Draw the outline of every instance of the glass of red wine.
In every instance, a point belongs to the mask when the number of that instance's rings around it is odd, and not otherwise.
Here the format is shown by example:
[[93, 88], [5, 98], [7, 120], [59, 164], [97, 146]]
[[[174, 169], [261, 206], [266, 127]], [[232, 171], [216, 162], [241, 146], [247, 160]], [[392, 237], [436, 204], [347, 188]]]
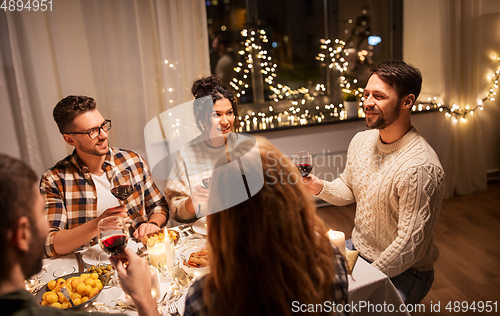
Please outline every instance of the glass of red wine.
[[298, 152], [293, 155], [292, 162], [297, 166], [302, 177], [307, 177], [311, 172], [313, 168], [312, 157], [312, 156], [309, 152], [305, 151], [301, 151], [299, 152]]
[[122, 169], [124, 170], [119, 170], [114, 173], [111, 179], [111, 192], [115, 197], [123, 202], [133, 193], [132, 179], [132, 175], [130, 171], [126, 169]]
[[100, 220], [98, 224], [98, 240], [101, 247], [107, 254], [112, 255], [117, 255], [121, 253], [126, 248], [129, 237], [128, 229], [123, 218], [119, 216], [110, 216]]

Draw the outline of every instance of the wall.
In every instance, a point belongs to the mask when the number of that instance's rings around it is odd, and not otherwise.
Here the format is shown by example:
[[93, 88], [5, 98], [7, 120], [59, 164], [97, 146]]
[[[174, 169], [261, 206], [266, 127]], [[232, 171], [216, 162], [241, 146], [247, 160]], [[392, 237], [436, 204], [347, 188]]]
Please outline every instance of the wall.
[[[442, 56], [441, 38], [440, 36], [441, 22], [439, 14], [439, 1], [431, 0], [422, 0], [416, 1], [404, 0], [404, 17], [403, 50], [404, 60], [415, 65], [421, 70], [424, 80], [422, 90], [422, 98], [444, 95], [442, 80], [443, 76], [441, 64]], [[498, 0], [476, 0], [481, 2], [481, 15], [479, 22], [482, 30], [479, 51], [482, 52], [480, 63], [480, 80], [485, 80], [477, 84], [483, 92], [478, 98], [486, 96], [487, 91], [491, 85], [486, 76], [499, 69], [500, 63], [492, 58], [500, 53], [500, 8]], [[500, 118], [500, 103], [498, 99], [493, 102], [485, 102], [483, 111], [477, 112], [480, 120], [485, 147], [486, 168], [488, 172], [498, 172], [500, 165], [500, 128], [497, 123]], [[429, 134], [434, 139], [439, 135], [439, 128], [431, 126], [422, 122], [426, 128], [432, 129]], [[440, 149], [444, 144], [434, 140], [438, 154]], [[452, 124], [448, 119], [441, 124]], [[465, 7], [469, 2], [463, 1]]]
[[[490, 73], [496, 71], [500, 66], [500, 62], [496, 61], [492, 61], [492, 58], [500, 56], [500, 3], [495, 0], [483, 1], [482, 9], [483, 13], [481, 20], [483, 31], [481, 35], [482, 48], [485, 52], [482, 56], [482, 62]], [[497, 95], [497, 101], [485, 105], [485, 113], [480, 115], [484, 127], [483, 131], [486, 147], [485, 145], [487, 170], [490, 171], [499, 171], [500, 167], [500, 124], [498, 124], [500, 117], [500, 95]]]

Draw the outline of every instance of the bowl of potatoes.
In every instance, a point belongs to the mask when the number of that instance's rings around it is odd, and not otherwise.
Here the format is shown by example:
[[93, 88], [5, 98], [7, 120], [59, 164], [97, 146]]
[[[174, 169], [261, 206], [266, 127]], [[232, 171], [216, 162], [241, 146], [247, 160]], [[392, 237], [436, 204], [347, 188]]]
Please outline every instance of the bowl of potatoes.
[[[49, 306], [60, 309], [83, 309], [89, 306], [96, 298], [100, 293], [105, 283], [102, 275], [100, 275], [96, 272], [90, 273], [72, 273], [50, 281], [46, 285], [40, 289], [36, 295], [36, 301], [43, 306]], [[61, 292], [61, 287], [66, 287], [75, 306], [71, 305]]]
[[[145, 246], [152, 246], [156, 244], [161, 242], [162, 244], [165, 240], [165, 233], [163, 229], [162, 229], [145, 235], [142, 240], [142, 244]], [[174, 245], [177, 245], [178, 241], [179, 241], [180, 235], [178, 231], [172, 230], [167, 230], [167, 233], [170, 240], [173, 241]]]

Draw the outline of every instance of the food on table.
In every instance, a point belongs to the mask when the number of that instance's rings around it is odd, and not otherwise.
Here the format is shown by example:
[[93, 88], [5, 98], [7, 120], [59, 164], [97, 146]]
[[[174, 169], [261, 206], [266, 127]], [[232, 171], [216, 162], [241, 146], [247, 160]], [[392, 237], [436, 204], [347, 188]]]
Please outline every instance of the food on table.
[[[163, 230], [160, 230], [155, 232], [147, 234], [143, 237], [142, 242], [145, 246], [152, 247], [158, 243], [162, 242], [163, 243], [165, 239], [165, 235]], [[166, 230], [168, 231], [168, 235], [171, 241], [175, 243], [178, 238], [178, 234], [176, 231], [170, 230]]]
[[48, 282], [47, 287], [47, 291], [43, 294], [41, 304], [43, 306], [49, 306], [61, 309], [65, 309], [71, 307], [71, 305], [61, 292], [60, 288], [65, 287], [68, 291], [72, 299], [75, 306], [79, 305], [86, 302], [98, 294], [102, 290], [103, 285], [97, 272], [91, 273], [83, 273], [77, 276], [66, 279], [61, 278]]
[[209, 263], [208, 260], [208, 254], [209, 256], [208, 249], [203, 249], [197, 252], [193, 252], [190, 256], [189, 260], [187, 262], [188, 266], [196, 268], [207, 267]]
[[103, 265], [99, 265], [97, 266], [93, 265], [88, 271], [91, 273], [97, 273], [102, 276], [112, 271], [113, 271], [112, 265], [106, 265], [108, 266]]

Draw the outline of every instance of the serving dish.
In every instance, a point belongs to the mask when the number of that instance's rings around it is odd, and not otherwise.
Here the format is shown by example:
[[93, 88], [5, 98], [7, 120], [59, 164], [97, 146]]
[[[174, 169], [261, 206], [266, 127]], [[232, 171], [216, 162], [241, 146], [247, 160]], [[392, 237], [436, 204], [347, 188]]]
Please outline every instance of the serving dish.
[[192, 267], [187, 264], [187, 260], [188, 262], [192, 253], [195, 253], [204, 249], [208, 249], [205, 247], [194, 247], [196, 248], [189, 249], [184, 251], [181, 256], [181, 262], [182, 268], [187, 274], [192, 275], [200, 276], [204, 275], [210, 271], [210, 267], [209, 265], [204, 267]]
[[[97, 297], [99, 296], [103, 289], [99, 289], [101, 290], [94, 296], [87, 301], [78, 305], [72, 306], [71, 305], [66, 309], [83, 309], [87, 307], [94, 302]], [[50, 291], [48, 288], [48, 283], [43, 286], [37, 293], [35, 297], [36, 302], [40, 305], [43, 299], [43, 295], [48, 291]], [[59, 278], [57, 279], [61, 279], [67, 280], [70, 278], [75, 277], [79, 277], [79, 276], [84, 273], [73, 273], [66, 275]], [[104, 287], [105, 283], [104, 278], [100, 275], [99, 274], [99, 279], [103, 285]]]

